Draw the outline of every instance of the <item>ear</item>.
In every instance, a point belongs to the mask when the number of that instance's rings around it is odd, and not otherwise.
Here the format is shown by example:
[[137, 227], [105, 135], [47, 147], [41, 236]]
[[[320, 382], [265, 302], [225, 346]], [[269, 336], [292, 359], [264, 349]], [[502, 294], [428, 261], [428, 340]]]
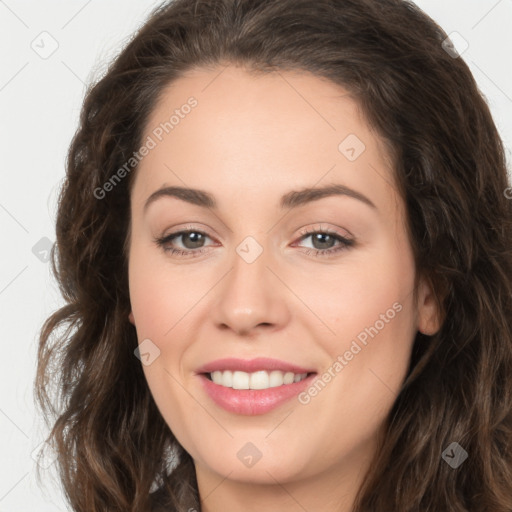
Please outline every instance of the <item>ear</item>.
[[442, 324], [442, 316], [435, 297], [431, 283], [422, 277], [419, 284], [417, 298], [417, 329], [424, 334], [431, 336], [437, 333]]
[[135, 321], [134, 318], [133, 313], [131, 310], [128, 316], [130, 322], [134, 325], [135, 325]]

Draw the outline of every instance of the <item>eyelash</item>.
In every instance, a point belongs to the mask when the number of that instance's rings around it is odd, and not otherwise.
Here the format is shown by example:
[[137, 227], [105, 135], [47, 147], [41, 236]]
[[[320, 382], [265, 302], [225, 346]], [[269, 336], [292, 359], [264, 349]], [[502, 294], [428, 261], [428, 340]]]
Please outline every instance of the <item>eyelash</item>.
[[[308, 249], [301, 251], [309, 256], [313, 250], [315, 253], [315, 258], [319, 256], [324, 257], [346, 250], [353, 246], [355, 242], [353, 239], [348, 239], [338, 234], [334, 231], [326, 229], [312, 229], [301, 231], [299, 241], [314, 234], [323, 234], [328, 235], [340, 243], [337, 247], [324, 250], [318, 249]], [[186, 230], [178, 231], [162, 237], [155, 238], [154, 241], [163, 251], [179, 257], [197, 257], [208, 250], [204, 248], [184, 250], [166, 246], [173, 240], [187, 234], [196, 233], [211, 238], [207, 233], [196, 229], [188, 229]]]

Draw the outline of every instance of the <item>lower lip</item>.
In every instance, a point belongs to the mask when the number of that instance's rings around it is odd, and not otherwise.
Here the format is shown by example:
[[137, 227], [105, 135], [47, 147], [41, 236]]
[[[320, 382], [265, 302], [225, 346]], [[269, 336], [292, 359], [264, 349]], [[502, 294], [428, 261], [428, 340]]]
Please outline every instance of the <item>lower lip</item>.
[[243, 415], [258, 415], [266, 413], [276, 408], [293, 397], [297, 395], [309, 386], [316, 374], [311, 374], [303, 380], [298, 382], [261, 390], [238, 390], [216, 384], [203, 374], [199, 375], [206, 392], [215, 403], [219, 406], [230, 412]]

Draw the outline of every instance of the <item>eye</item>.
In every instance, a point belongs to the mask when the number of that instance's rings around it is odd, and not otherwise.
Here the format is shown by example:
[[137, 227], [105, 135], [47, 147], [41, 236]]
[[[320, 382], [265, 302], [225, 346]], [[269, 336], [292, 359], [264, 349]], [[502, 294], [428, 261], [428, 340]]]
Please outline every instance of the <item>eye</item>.
[[[154, 242], [165, 252], [178, 257], [196, 257], [208, 251], [207, 246], [205, 244], [206, 239], [213, 240], [206, 232], [191, 228], [175, 232], [162, 237], [155, 238]], [[315, 256], [329, 256], [351, 247], [355, 244], [355, 240], [346, 238], [335, 231], [324, 229], [312, 229], [302, 231], [300, 240], [311, 239], [312, 246], [302, 251], [309, 256], [313, 251]], [[181, 247], [175, 247], [177, 241], [181, 241]]]
[[[193, 229], [188, 229], [169, 234], [163, 237], [158, 237], [154, 239], [155, 243], [165, 251], [178, 256], [197, 256], [205, 252], [206, 250], [204, 246], [205, 239], [211, 239], [207, 234], [201, 231]], [[182, 248], [173, 247], [174, 241], [181, 239]]]
[[299, 240], [311, 239], [311, 247], [304, 251], [305, 254], [310, 255], [314, 251], [314, 256], [326, 256], [334, 254], [352, 247], [355, 243], [354, 239], [349, 239], [341, 235], [335, 231], [323, 229], [312, 229], [300, 232], [302, 236]]

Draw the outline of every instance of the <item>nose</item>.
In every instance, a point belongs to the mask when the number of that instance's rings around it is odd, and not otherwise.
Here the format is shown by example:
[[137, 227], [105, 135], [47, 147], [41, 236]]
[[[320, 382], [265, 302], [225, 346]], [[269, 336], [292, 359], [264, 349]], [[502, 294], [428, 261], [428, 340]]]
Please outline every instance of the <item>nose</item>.
[[260, 331], [267, 333], [282, 329], [290, 319], [289, 300], [290, 293], [279, 278], [276, 266], [266, 249], [253, 261], [242, 253], [234, 253], [231, 269], [217, 287], [217, 298], [212, 305], [212, 313], [215, 324], [221, 330], [230, 330], [240, 336], [253, 337]]

